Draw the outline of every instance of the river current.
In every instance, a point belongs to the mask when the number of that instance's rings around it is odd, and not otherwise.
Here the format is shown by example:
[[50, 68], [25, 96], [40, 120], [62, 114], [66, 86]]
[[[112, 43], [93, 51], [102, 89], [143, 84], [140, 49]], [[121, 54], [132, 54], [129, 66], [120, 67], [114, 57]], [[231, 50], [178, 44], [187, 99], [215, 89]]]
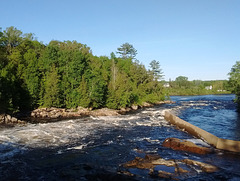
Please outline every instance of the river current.
[[[222, 138], [233, 139], [239, 140], [239, 123], [235, 105], [232, 101], [234, 95], [224, 95], [220, 96], [171, 97], [177, 103], [169, 105], [156, 106], [152, 108], [146, 108], [130, 114], [118, 116], [96, 117], [92, 117], [41, 124], [28, 124], [25, 126], [18, 126], [11, 128], [0, 128], [0, 180], [122, 180], [127, 178], [121, 177], [121, 173], [130, 172], [135, 175], [129, 180], [155, 180], [160, 178], [153, 178], [149, 176], [147, 170], [135, 169], [126, 169], [121, 165], [137, 157], [143, 157], [147, 154], [156, 154], [165, 159], [183, 159], [188, 158], [215, 165], [220, 169], [217, 172], [208, 174], [195, 169], [189, 174], [179, 179], [184, 180], [240, 180], [240, 155], [235, 153], [231, 153], [220, 151], [206, 155], [200, 155], [177, 151], [162, 147], [162, 143], [166, 138], [173, 137], [190, 140], [198, 144], [208, 146], [206, 143], [176, 128], [168, 123], [163, 117], [165, 110], [171, 110], [182, 118], [200, 127], [203, 122], [205, 127], [202, 128]], [[216, 128], [210, 129], [214, 123]], [[218, 127], [218, 125], [225, 127], [224, 132], [222, 127]]]
[[193, 96], [172, 96], [171, 99], [177, 103], [174, 105], [175, 109], [175, 114], [184, 120], [189, 122], [221, 138], [225, 139], [229, 139], [233, 140], [240, 141], [240, 115], [237, 111], [236, 105], [234, 102], [235, 95], [229, 94], [231, 95], [215, 95]]

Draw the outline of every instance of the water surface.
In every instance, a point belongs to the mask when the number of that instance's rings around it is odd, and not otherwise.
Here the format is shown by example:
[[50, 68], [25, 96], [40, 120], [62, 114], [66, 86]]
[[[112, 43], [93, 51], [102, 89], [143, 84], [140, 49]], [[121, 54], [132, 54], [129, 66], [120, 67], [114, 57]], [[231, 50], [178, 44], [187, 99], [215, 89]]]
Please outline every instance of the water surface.
[[171, 97], [173, 101], [176, 101], [176, 104], [172, 106], [176, 106], [175, 112], [178, 116], [184, 120], [209, 132], [221, 138], [235, 140], [240, 141], [240, 119], [239, 114], [236, 109], [236, 105], [234, 102], [235, 95], [205, 95], [203, 96], [173, 96]]
[[[23, 127], [17, 126], [13, 128], [0, 129], [0, 180], [104, 180], [120, 180], [127, 179], [120, 174], [128, 171], [136, 175], [128, 179], [141, 180], [157, 180], [148, 175], [148, 170], [134, 169], [126, 169], [121, 165], [137, 157], [143, 157], [147, 154], [156, 154], [165, 159], [183, 159], [187, 158], [215, 165], [219, 168], [219, 172], [208, 174], [192, 168], [191, 174], [179, 178], [183, 180], [236, 180], [240, 179], [240, 158], [239, 154], [220, 152], [208, 155], [200, 155], [177, 151], [162, 147], [162, 143], [166, 138], [173, 137], [192, 140], [194, 143], [210, 146], [198, 139], [172, 126], [163, 118], [164, 110], [169, 109], [185, 115], [184, 111], [191, 110], [190, 107], [199, 108], [208, 107], [209, 102], [212, 108], [218, 106], [220, 111], [220, 107], [229, 110], [227, 104], [221, 105], [215, 97], [208, 97], [206, 98], [202, 97], [200, 102], [197, 102], [197, 98], [191, 99], [188, 97], [175, 97], [177, 103], [173, 105], [158, 106], [151, 108], [147, 108], [128, 115], [100, 117], [93, 117], [49, 123], [39, 124], [29, 124]], [[164, 166], [155, 168], [160, 170], [165, 168]], [[225, 98], [219, 97], [224, 102]], [[210, 98], [215, 100], [214, 104]]]

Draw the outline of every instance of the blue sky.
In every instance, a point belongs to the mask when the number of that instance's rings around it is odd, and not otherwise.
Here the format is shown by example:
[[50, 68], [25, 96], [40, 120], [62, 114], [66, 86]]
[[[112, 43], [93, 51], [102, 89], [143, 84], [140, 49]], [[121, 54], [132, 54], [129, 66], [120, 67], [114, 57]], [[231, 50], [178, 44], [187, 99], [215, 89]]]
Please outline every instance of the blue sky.
[[14, 26], [19, 29], [24, 33], [34, 33], [38, 40], [46, 44], [53, 40], [75, 40], [81, 43], [86, 44], [91, 48], [94, 55], [104, 55], [109, 56], [111, 52], [116, 52], [117, 48], [125, 42], [132, 44], [138, 52], [136, 58], [148, 68], [150, 61], [155, 60], [159, 61], [163, 70], [166, 80], [172, 79], [173, 80], [180, 75], [188, 77], [190, 81], [195, 79], [206, 80], [219, 80], [228, 78], [228, 74], [235, 62], [240, 60], [240, 0], [6, 0], [1, 0], [0, 13], [0, 26], [3, 30], [10, 26]]

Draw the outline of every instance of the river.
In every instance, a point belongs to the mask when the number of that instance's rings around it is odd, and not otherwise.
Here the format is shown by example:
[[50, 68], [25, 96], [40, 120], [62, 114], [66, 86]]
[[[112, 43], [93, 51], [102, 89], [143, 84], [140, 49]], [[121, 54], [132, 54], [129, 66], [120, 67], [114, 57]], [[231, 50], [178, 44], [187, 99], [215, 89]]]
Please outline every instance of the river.
[[184, 120], [189, 122], [221, 138], [225, 139], [229, 139], [233, 140], [240, 141], [240, 114], [237, 113], [236, 106], [234, 102], [235, 95], [230, 94], [226, 95], [215, 95], [193, 96], [172, 96], [171, 99], [177, 103], [171, 106], [175, 107], [175, 114]]
[[[179, 178], [185, 180], [240, 180], [240, 155], [221, 151], [206, 155], [199, 155], [178, 151], [174, 151], [168, 148], [162, 147], [162, 143], [166, 138], [173, 137], [192, 140], [193, 142], [205, 145], [207, 144], [183, 131], [177, 129], [169, 124], [163, 117], [164, 111], [169, 109], [182, 118], [201, 127], [201, 121], [207, 130], [220, 137], [239, 140], [239, 123], [235, 105], [232, 101], [234, 95], [223, 95], [221, 96], [199, 96], [183, 97], [177, 96], [171, 98], [177, 103], [169, 105], [156, 106], [152, 108], [146, 108], [127, 115], [102, 117], [93, 117], [40, 124], [28, 124], [25, 126], [17, 126], [13, 128], [1, 128], [0, 133], [0, 180], [123, 180], [127, 180], [119, 173], [130, 172], [136, 176], [127, 179], [132, 180], [155, 180], [160, 178], [154, 178], [149, 175], [147, 170], [125, 168], [121, 165], [137, 157], [143, 157], [147, 154], [156, 154], [165, 159], [183, 159], [188, 158], [215, 165], [219, 168], [219, 171], [212, 173], [205, 173], [193, 168], [191, 173]], [[223, 132], [221, 128], [209, 129], [214, 121], [215, 127], [224, 125], [231, 120], [231, 122]], [[208, 120], [211, 121], [208, 125]]]

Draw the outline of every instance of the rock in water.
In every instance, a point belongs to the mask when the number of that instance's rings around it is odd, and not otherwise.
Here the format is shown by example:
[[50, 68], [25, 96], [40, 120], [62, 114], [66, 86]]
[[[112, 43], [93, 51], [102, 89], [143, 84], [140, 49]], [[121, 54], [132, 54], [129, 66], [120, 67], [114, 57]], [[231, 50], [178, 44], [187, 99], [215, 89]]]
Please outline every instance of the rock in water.
[[193, 153], [202, 154], [207, 154], [212, 152], [212, 149], [200, 146], [197, 145], [192, 142], [186, 140], [182, 140], [177, 138], [168, 138], [163, 142], [163, 146], [166, 147], [174, 149], [172, 150], [177, 150], [189, 152]]
[[191, 170], [194, 168], [198, 170], [200, 169], [204, 172], [210, 173], [218, 171], [218, 169], [216, 166], [209, 164], [193, 160], [187, 159], [181, 160], [177, 160], [171, 159], [173, 160], [167, 160], [162, 158], [158, 155], [146, 155], [145, 158], [137, 157], [135, 159], [123, 164], [123, 167], [128, 168], [146, 169], [149, 170], [149, 175], [156, 176], [161, 178], [165, 178], [169, 179], [178, 180], [178, 178], [182, 178], [187, 174], [191, 174], [195, 173]]
[[181, 161], [185, 163], [188, 165], [192, 165], [199, 166], [202, 170], [203, 171], [209, 173], [215, 172], [219, 169], [217, 167], [212, 165], [197, 161], [188, 159], [185, 159]]

